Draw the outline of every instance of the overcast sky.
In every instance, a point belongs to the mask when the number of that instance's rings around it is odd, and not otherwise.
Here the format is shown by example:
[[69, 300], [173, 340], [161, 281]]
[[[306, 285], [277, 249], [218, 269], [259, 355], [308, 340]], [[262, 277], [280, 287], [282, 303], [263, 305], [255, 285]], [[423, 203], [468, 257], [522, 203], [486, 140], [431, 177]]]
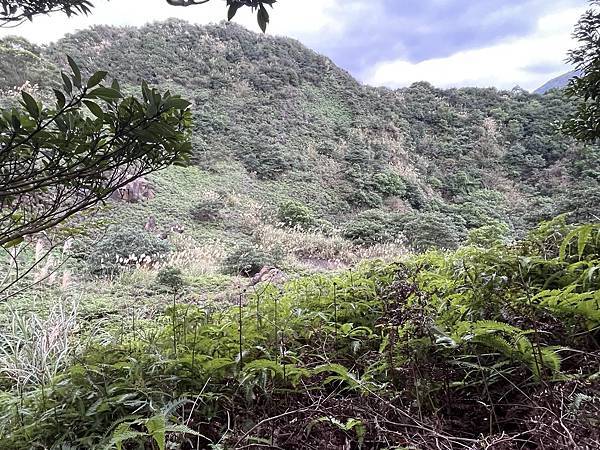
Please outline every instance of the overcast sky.
[[[472, 86], [511, 88], [517, 85], [527, 89], [535, 89], [548, 80], [569, 70], [564, 60], [568, 49], [574, 46], [571, 35], [575, 23], [588, 4], [585, 0], [280, 0], [272, 11], [268, 33], [293, 37], [330, 58], [361, 81], [374, 85], [398, 87], [425, 80], [439, 87]], [[53, 41], [66, 34], [93, 24], [138, 25], [171, 17], [178, 17], [194, 23], [218, 22], [226, 17], [225, 1], [213, 0], [206, 5], [184, 8], [171, 7], [163, 0], [92, 0], [96, 6], [91, 16], [68, 19], [61, 15], [42, 17], [13, 29], [0, 29], [0, 35], [18, 34], [38, 43]], [[253, 30], [259, 31], [254, 18], [249, 11], [241, 11], [235, 20]]]

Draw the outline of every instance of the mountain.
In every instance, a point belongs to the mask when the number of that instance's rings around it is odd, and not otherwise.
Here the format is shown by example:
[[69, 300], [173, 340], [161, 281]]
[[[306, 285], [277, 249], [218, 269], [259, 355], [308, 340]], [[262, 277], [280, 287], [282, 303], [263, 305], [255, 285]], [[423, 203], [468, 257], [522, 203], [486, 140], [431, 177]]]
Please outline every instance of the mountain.
[[[292, 201], [309, 211], [315, 223], [326, 224], [343, 238], [360, 244], [392, 242], [401, 236], [412, 247], [425, 248], [431, 245], [454, 248], [478, 227], [501, 227], [511, 236], [521, 236], [538, 222], [564, 212], [574, 212], [573, 220], [589, 219], [600, 206], [599, 173], [594, 169], [600, 159], [598, 148], [582, 146], [556, 132], [556, 126], [574, 107], [557, 91], [541, 97], [516, 88], [511, 91], [473, 88], [441, 90], [423, 82], [398, 90], [363, 86], [331, 61], [291, 39], [259, 35], [232, 24], [197, 26], [174, 20], [138, 28], [96, 27], [73, 34], [47, 47], [37, 47], [20, 41], [0, 40], [0, 51], [12, 58], [0, 57], [0, 72], [13, 73], [16, 66], [36, 83], [44, 84], [37, 71], [66, 66], [65, 54], [70, 54], [89, 72], [104, 68], [132, 90], [142, 80], [174, 91], [193, 101], [195, 114], [194, 167], [169, 169], [151, 178], [158, 196], [145, 204], [119, 207], [115, 218], [142, 226], [153, 215], [161, 224], [181, 223], [195, 240], [219, 239], [230, 242], [255, 240], [257, 227], [278, 222], [281, 205]], [[192, 212], [209, 204], [218, 210], [220, 219], [205, 221], [195, 219]], [[30, 80], [14, 78], [13, 85]]]
[[549, 91], [553, 89], [562, 89], [566, 87], [572, 78], [579, 75], [581, 71], [574, 70], [554, 78], [543, 85], [534, 91], [535, 94], [544, 94]]

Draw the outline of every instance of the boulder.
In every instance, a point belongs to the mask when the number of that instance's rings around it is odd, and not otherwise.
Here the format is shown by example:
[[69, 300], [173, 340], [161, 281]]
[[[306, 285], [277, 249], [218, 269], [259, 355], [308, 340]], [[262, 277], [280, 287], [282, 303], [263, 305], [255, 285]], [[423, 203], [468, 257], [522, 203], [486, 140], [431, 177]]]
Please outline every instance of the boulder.
[[111, 196], [112, 200], [124, 201], [130, 203], [134, 203], [154, 198], [155, 196], [155, 191], [151, 185], [144, 177], [140, 177], [115, 191]]
[[265, 266], [255, 275], [251, 278], [249, 285], [252, 286], [256, 285], [260, 283], [267, 282], [277, 284], [281, 284], [287, 280], [287, 276], [284, 272], [279, 269], [275, 267], [269, 266]]

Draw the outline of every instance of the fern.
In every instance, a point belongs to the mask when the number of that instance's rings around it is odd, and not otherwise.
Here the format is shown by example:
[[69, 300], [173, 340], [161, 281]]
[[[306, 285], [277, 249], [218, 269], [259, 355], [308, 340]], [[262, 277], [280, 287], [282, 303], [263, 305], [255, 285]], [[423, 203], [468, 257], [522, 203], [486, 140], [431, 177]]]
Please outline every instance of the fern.
[[540, 348], [529, 340], [527, 336], [532, 331], [525, 331], [506, 323], [486, 320], [473, 323], [461, 323], [458, 328], [460, 334], [456, 337], [464, 342], [471, 342], [482, 346], [511, 360], [518, 361], [528, 366], [536, 379], [540, 379], [542, 375], [541, 371], [542, 367], [547, 367], [553, 374], [560, 373], [561, 359], [557, 352], [560, 347], [548, 347]]

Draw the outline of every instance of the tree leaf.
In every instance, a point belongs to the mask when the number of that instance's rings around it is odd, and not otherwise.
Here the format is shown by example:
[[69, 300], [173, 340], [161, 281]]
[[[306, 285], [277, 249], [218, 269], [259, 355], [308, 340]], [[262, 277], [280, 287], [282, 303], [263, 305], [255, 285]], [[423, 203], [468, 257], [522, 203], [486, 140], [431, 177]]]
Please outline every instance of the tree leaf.
[[71, 81], [69, 77], [63, 72], [61, 72], [61, 78], [62, 76], [64, 86], [67, 93], [67, 94], [71, 94], [72, 92], [73, 86]]
[[228, 13], [228, 20], [231, 21], [234, 17], [236, 14], [238, 10], [242, 5], [240, 4], [232, 4], [229, 6]]
[[74, 76], [73, 79], [75, 86], [81, 88], [81, 83], [82, 79], [80, 69], [71, 56], [67, 55], [67, 59], [72, 71]]
[[38, 105], [36, 101], [31, 95], [24, 91], [22, 91], [21, 94], [22, 97], [24, 102], [24, 105], [29, 113], [36, 119], [39, 118], [40, 112], [39, 106]]
[[53, 89], [54, 93], [57, 99], [57, 103], [58, 109], [63, 109], [66, 103], [66, 99], [63, 93], [60, 91], [56, 89]]
[[92, 98], [95, 97], [100, 98], [107, 101], [121, 98], [122, 94], [118, 91], [114, 89], [110, 88], [103, 87], [99, 87], [89, 92], [88, 97]]
[[91, 88], [96, 86], [101, 82], [104, 80], [107, 75], [107, 71], [97, 71], [97, 72], [93, 74], [90, 78], [87, 83], [87, 88]]
[[83, 102], [88, 108], [93, 115], [100, 119], [104, 119], [104, 113], [102, 109], [99, 105], [93, 102], [88, 100], [84, 100]]
[[269, 15], [265, 7], [261, 4], [258, 11], [257, 18], [258, 24], [264, 34], [266, 31], [267, 24], [269, 23]]
[[191, 104], [190, 102], [184, 99], [178, 98], [171, 98], [167, 100], [166, 100], [164, 104], [165, 109], [170, 109], [172, 108], [180, 110], [184, 110], [190, 106]]

